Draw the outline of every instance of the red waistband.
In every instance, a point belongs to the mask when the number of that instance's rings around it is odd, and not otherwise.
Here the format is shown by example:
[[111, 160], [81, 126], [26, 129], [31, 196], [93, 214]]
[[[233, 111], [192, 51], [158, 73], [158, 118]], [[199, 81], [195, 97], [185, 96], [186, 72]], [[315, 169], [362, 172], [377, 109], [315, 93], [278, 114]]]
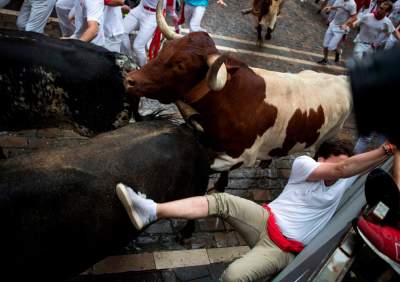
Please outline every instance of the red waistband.
[[294, 252], [298, 253], [302, 251], [304, 249], [304, 245], [301, 242], [294, 240], [289, 239], [284, 236], [281, 231], [279, 227], [276, 223], [274, 215], [271, 210], [269, 206], [267, 204], [263, 204], [263, 208], [267, 210], [269, 213], [269, 217], [267, 223], [267, 231], [270, 238], [278, 247], [284, 251], [289, 252]]
[[144, 9], [152, 12], [156, 12], [156, 9], [154, 8], [148, 7], [150, 6], [143, 5], [143, 7]]

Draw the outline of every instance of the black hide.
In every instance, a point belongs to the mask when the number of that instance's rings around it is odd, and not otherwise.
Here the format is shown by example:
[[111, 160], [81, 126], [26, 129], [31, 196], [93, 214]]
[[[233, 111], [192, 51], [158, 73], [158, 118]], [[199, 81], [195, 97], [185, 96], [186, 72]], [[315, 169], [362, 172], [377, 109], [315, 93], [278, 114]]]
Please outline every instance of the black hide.
[[102, 134], [92, 139], [90, 144], [74, 148], [66, 148], [43, 151], [0, 161], [0, 249], [1, 281], [59, 281], [78, 274], [103, 258], [118, 251], [138, 235], [121, 204], [115, 194], [115, 186], [119, 181], [134, 187], [156, 201], [161, 202], [197, 195], [204, 195], [207, 187], [209, 167], [207, 154], [198, 144], [190, 130], [184, 125], [178, 127], [167, 121], [150, 122], [144, 121], [107, 133]]
[[[0, 29], [0, 130], [17, 130], [35, 128], [56, 127], [62, 124], [72, 124], [79, 133], [89, 136], [98, 133], [109, 131], [127, 124], [130, 116], [130, 109], [136, 110], [138, 99], [128, 101], [123, 83], [123, 73], [132, 70], [135, 66], [126, 56], [111, 52], [95, 45], [74, 40], [61, 40], [48, 37], [39, 33]], [[132, 104], [131, 108], [128, 102]]]
[[390, 50], [381, 51], [371, 55], [350, 67], [350, 74], [355, 115], [359, 132], [364, 135], [367, 135], [374, 131], [383, 134], [393, 143], [400, 147], [399, 105], [398, 101], [399, 87], [400, 44], [398, 44]]

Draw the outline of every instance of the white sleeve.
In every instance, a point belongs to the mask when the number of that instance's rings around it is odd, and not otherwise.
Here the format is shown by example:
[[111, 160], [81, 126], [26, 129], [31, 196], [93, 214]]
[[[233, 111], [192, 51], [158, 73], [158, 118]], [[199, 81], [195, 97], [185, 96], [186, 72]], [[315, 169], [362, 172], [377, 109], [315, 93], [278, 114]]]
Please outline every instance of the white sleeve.
[[306, 181], [309, 176], [320, 164], [309, 156], [301, 156], [297, 158], [296, 158], [293, 163], [291, 173], [289, 178], [288, 183], [294, 183]]
[[394, 32], [395, 30], [395, 28], [393, 24], [390, 19], [388, 19], [386, 24], [387, 30], [386, 32], [390, 34]]
[[103, 13], [104, 15], [104, 9], [105, 5], [104, 4], [104, 0], [86, 0], [85, 3], [85, 4], [87, 11], [87, 21], [95, 21], [100, 24], [102, 23]]
[[357, 14], [357, 7], [355, 3], [354, 5], [350, 5], [349, 7], [349, 11], [348, 11], [350, 16], [353, 16]]

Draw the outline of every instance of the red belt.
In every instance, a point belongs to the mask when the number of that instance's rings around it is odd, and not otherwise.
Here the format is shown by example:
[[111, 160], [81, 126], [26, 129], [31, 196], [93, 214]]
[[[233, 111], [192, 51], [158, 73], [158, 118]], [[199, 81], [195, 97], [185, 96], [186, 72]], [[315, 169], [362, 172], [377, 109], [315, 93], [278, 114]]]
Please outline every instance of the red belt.
[[280, 228], [279, 227], [276, 223], [275, 218], [270, 208], [267, 204], [263, 204], [263, 208], [267, 210], [269, 213], [269, 217], [267, 221], [267, 231], [270, 238], [276, 245], [284, 251], [287, 252], [293, 252], [297, 253], [301, 252], [304, 248], [304, 245], [300, 242], [286, 238], [281, 232]]
[[156, 12], [156, 9], [154, 8], [148, 7], [150, 6], [143, 5], [143, 7], [144, 9], [152, 12]]

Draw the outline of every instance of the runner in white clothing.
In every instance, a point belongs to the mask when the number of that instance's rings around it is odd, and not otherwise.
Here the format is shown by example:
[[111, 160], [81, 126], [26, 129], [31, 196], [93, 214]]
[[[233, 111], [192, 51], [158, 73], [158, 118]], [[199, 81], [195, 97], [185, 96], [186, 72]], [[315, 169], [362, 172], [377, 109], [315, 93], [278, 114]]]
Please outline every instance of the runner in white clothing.
[[24, 0], [20, 10], [20, 13], [18, 17], [16, 22], [17, 26], [20, 30], [31, 31], [42, 33], [44, 32], [44, 28], [51, 13], [55, 5], [56, 0]]
[[[124, 33], [122, 41], [121, 51], [127, 55], [132, 57], [136, 56], [139, 66], [143, 66], [147, 62], [146, 45], [152, 37], [157, 26], [156, 17], [156, 7], [159, 0], [141, 0], [138, 6], [131, 10], [128, 15], [124, 18], [123, 23], [124, 29]], [[133, 30], [139, 30], [133, 43], [133, 51], [129, 35]], [[163, 0], [165, 8], [166, 0]]]
[[74, 10], [75, 12], [75, 24], [76, 28], [74, 33], [71, 38], [80, 40], [86, 42], [90, 42], [99, 46], [105, 47], [104, 28], [103, 29], [104, 21], [104, 9], [105, 7], [104, 0], [75, 0]]
[[[104, 28], [105, 42], [105, 46], [108, 50], [120, 53], [121, 45], [124, 34], [123, 17], [121, 7], [125, 2], [121, 0], [112, 0], [116, 3], [112, 3], [110, 0], [106, 1], [107, 5], [104, 12]], [[114, 7], [110, 5], [119, 5]]]
[[348, 26], [343, 25], [350, 19], [354, 21], [356, 20], [357, 7], [354, 0], [336, 0], [332, 6], [326, 6], [323, 10], [328, 12], [331, 11], [335, 11], [335, 15], [333, 19], [330, 23], [328, 28], [325, 34], [323, 44], [323, 59], [317, 62], [320, 64], [328, 64], [328, 51], [335, 52], [335, 62], [338, 62], [340, 59], [340, 54], [338, 50], [338, 46], [341, 41], [343, 37], [348, 31]]
[[75, 30], [75, 26], [74, 21], [69, 18], [73, 16], [71, 15], [70, 17], [71, 10], [73, 10], [75, 0], [57, 0], [55, 8], [56, 8], [56, 11], [59, 22], [62, 37], [67, 37], [71, 36], [74, 32]]
[[111, 51], [120, 52], [120, 47], [123, 33], [122, 14], [121, 8], [118, 6], [123, 5], [123, 1], [117, 0], [75, 0], [73, 11], [75, 18], [75, 24], [76, 28], [73, 35], [70, 37], [83, 41], [92, 43], [106, 48]]
[[366, 14], [351, 25], [354, 26], [359, 26], [360, 30], [354, 41], [355, 45], [353, 52], [354, 57], [357, 59], [362, 59], [364, 56], [374, 52], [375, 49], [379, 47], [382, 40], [382, 35], [388, 37], [391, 33], [397, 38], [399, 38], [399, 35], [396, 31], [391, 21], [386, 16], [392, 9], [392, 4], [390, 1], [386, 1], [381, 3], [377, 10], [373, 13]]

